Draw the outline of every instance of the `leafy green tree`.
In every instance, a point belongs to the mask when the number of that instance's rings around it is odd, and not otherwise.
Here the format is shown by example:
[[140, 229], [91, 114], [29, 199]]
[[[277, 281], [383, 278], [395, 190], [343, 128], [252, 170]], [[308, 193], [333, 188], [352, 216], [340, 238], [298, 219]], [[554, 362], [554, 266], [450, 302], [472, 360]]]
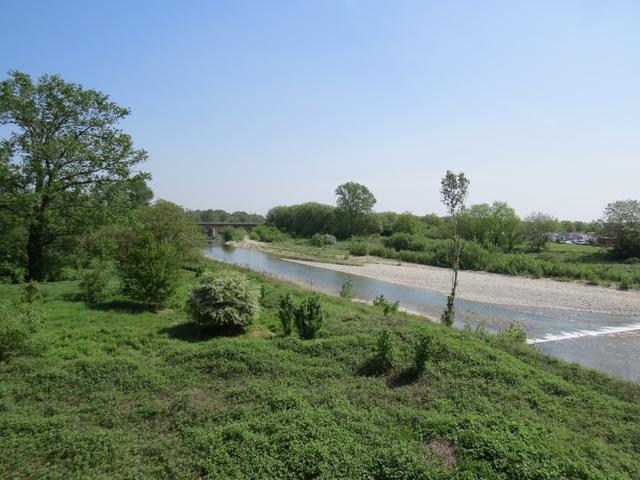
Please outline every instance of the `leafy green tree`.
[[394, 233], [405, 233], [413, 235], [416, 234], [421, 233], [423, 229], [423, 224], [419, 218], [409, 212], [406, 212], [399, 215], [393, 225], [392, 229]]
[[[160, 199], [153, 204], [145, 206], [136, 211], [134, 230], [136, 235], [147, 233], [153, 236], [158, 243], [164, 245], [169, 245], [175, 250], [178, 260], [182, 262], [196, 261], [200, 256], [200, 250], [204, 243], [202, 232], [195, 222], [191, 220], [183, 208], [171, 202]], [[242, 237], [247, 232], [241, 232]]]
[[176, 290], [179, 280], [180, 258], [174, 246], [168, 243], [159, 242], [151, 233], [141, 233], [125, 249], [118, 267], [122, 282], [123, 293], [133, 299], [155, 308], [163, 306]]
[[441, 316], [441, 322], [445, 325], [452, 326], [455, 319], [455, 301], [462, 244], [458, 230], [458, 219], [465, 208], [465, 201], [468, 194], [469, 181], [465, 176], [463, 172], [456, 174], [448, 170], [441, 182], [441, 199], [446, 208], [450, 218], [452, 233], [452, 238], [454, 243], [452, 265], [452, 286], [450, 295], [447, 298], [447, 305]]
[[347, 182], [337, 187], [335, 193], [337, 197], [337, 212], [344, 225], [344, 232], [348, 238], [363, 232], [367, 215], [371, 213], [376, 201], [375, 197], [366, 186], [353, 182]]
[[[0, 142], [0, 179], [1, 183], [0, 208], [16, 211], [24, 224], [25, 233], [26, 278], [40, 280], [45, 276], [45, 256], [48, 250], [55, 251], [58, 240], [68, 238], [86, 230], [104, 217], [98, 213], [105, 205], [104, 198], [109, 186], [121, 184], [137, 177], [134, 168], [147, 157], [145, 151], [134, 148], [132, 138], [117, 128], [117, 123], [129, 114], [128, 110], [109, 100], [108, 96], [95, 90], [85, 90], [79, 85], [65, 82], [61, 77], [44, 75], [35, 83], [28, 74], [12, 71], [6, 80], [0, 82], [0, 124], [16, 127], [10, 136]], [[137, 178], [144, 182], [147, 174], [138, 174]]]
[[517, 243], [521, 242], [522, 230], [521, 221], [513, 209], [505, 202], [496, 201], [491, 205], [485, 203], [473, 205], [466, 209], [459, 217], [459, 229], [461, 237], [467, 240], [472, 240], [487, 248], [494, 247], [508, 251], [512, 251]]
[[620, 258], [636, 257], [640, 257], [640, 201], [634, 200], [622, 200], [608, 204], [604, 212], [602, 220], [605, 234], [614, 238], [614, 251]]
[[534, 212], [525, 218], [523, 223], [525, 239], [529, 242], [530, 247], [535, 250], [539, 251], [546, 247], [549, 240], [548, 234], [558, 228], [558, 220], [551, 216], [541, 212]]

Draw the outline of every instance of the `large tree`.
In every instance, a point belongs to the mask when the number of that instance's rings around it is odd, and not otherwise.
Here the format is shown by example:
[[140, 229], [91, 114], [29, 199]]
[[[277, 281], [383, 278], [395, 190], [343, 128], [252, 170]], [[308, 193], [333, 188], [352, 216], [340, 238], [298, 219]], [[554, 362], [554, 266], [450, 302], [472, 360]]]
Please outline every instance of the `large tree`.
[[45, 250], [61, 239], [77, 233], [103, 216], [94, 214], [119, 190], [126, 191], [128, 182], [145, 181], [147, 175], [134, 172], [134, 168], [146, 158], [146, 151], [134, 148], [132, 138], [117, 128], [117, 123], [129, 114], [129, 110], [119, 106], [101, 92], [85, 89], [80, 85], [66, 82], [58, 75], [44, 75], [35, 82], [25, 73], [11, 71], [8, 78], [0, 83], [0, 124], [13, 126], [10, 136], [0, 142], [1, 177], [0, 208], [19, 213], [25, 228], [26, 278], [39, 280], [45, 276]]
[[640, 257], [640, 201], [634, 200], [622, 200], [608, 204], [605, 210], [603, 220], [604, 231], [606, 235], [613, 237], [614, 241], [614, 250], [617, 255], [622, 258], [633, 257]]
[[350, 237], [366, 230], [368, 226], [366, 221], [369, 214], [371, 214], [373, 207], [376, 203], [376, 199], [366, 186], [355, 182], [347, 182], [337, 187], [335, 193], [337, 197], [337, 213], [344, 223], [345, 229], [345, 233]]

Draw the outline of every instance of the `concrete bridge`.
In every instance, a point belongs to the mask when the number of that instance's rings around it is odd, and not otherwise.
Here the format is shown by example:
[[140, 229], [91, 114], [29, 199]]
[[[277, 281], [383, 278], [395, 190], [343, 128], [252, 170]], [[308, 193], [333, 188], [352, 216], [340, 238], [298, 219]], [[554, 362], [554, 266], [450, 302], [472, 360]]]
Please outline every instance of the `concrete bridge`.
[[215, 239], [217, 235], [217, 231], [224, 228], [244, 228], [248, 232], [254, 227], [260, 224], [259, 223], [247, 222], [198, 222], [198, 225], [202, 227], [208, 240], [212, 240]]

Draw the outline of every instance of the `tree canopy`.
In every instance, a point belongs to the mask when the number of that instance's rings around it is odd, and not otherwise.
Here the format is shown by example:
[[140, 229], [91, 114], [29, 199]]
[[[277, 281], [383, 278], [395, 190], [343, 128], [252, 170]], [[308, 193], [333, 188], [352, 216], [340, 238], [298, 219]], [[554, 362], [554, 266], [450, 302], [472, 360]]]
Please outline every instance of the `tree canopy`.
[[375, 197], [366, 186], [355, 182], [347, 182], [337, 187], [335, 193], [337, 197], [337, 212], [344, 225], [345, 232], [349, 237], [357, 234], [362, 233], [370, 227], [367, 223], [367, 216], [371, 213], [376, 201]]
[[614, 250], [617, 255], [622, 258], [633, 257], [640, 257], [640, 201], [636, 200], [622, 200], [608, 204], [605, 210], [603, 218], [604, 233], [614, 238]]
[[41, 280], [46, 274], [46, 255], [55, 249], [56, 244], [72, 237], [105, 220], [105, 210], [126, 212], [137, 203], [148, 201], [148, 195], [142, 187], [149, 175], [135, 171], [136, 166], [147, 158], [146, 151], [135, 148], [131, 137], [117, 128], [117, 124], [129, 114], [129, 110], [111, 101], [108, 96], [95, 90], [84, 89], [81, 85], [66, 82], [58, 75], [44, 75], [35, 82], [25, 73], [11, 71], [8, 78], [0, 83], [0, 124], [12, 127], [11, 135], [0, 142], [0, 209], [12, 211], [24, 230], [23, 247], [26, 259], [26, 278]]

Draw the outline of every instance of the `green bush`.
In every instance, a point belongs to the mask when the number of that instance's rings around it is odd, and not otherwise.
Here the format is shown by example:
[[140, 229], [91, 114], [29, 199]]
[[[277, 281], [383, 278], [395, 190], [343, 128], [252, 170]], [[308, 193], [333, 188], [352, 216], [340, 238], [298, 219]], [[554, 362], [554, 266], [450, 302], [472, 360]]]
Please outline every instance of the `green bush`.
[[382, 308], [385, 316], [391, 313], [396, 312], [399, 308], [399, 299], [394, 302], [390, 302], [385, 296], [381, 294], [372, 301], [374, 305]]
[[349, 280], [347, 280], [341, 287], [341, 288], [339, 292], [339, 296], [342, 298], [349, 299], [353, 298], [353, 284], [354, 283]]
[[418, 340], [415, 345], [414, 356], [414, 365], [416, 373], [420, 373], [424, 372], [426, 363], [433, 349], [433, 336], [422, 333], [418, 338]]
[[11, 304], [5, 303], [0, 305], [0, 362], [5, 361], [17, 356], [27, 354], [34, 353], [40, 348], [32, 341], [32, 336], [39, 328], [44, 318], [43, 314], [37, 306], [31, 303], [17, 304]]
[[401, 233], [394, 233], [391, 237], [383, 239], [383, 245], [388, 248], [391, 248], [397, 251], [406, 251], [423, 252], [427, 250], [428, 246], [428, 241], [423, 237], [414, 234], [399, 232]]
[[353, 241], [351, 244], [349, 251], [350, 254], [356, 256], [364, 256], [368, 254], [368, 244], [364, 241]]
[[394, 360], [394, 350], [390, 335], [387, 330], [382, 330], [377, 339], [375, 352], [373, 360], [373, 365], [378, 372], [384, 372], [392, 368]]
[[236, 272], [230, 272], [223, 275], [216, 275], [206, 274], [201, 278], [200, 283], [190, 290], [186, 305], [187, 312], [192, 320], [205, 326], [228, 328], [234, 330], [243, 330], [257, 320], [260, 308], [257, 288], [251, 285], [246, 275]]
[[146, 234], [137, 239], [125, 251], [119, 267], [119, 271], [122, 281], [123, 293], [133, 299], [141, 302], [151, 307], [159, 307], [165, 304], [177, 288], [179, 277], [179, 257], [174, 247], [165, 243], [160, 243], [150, 235]]
[[30, 304], [39, 301], [42, 297], [38, 285], [38, 281], [31, 280], [23, 285], [21, 294], [21, 298], [22, 302]]
[[286, 235], [280, 231], [277, 227], [268, 225], [258, 225], [252, 229], [250, 233], [250, 237], [252, 240], [264, 242], [275, 242], [282, 241], [286, 239]]
[[322, 326], [324, 318], [324, 314], [320, 299], [317, 293], [313, 293], [308, 298], [304, 299], [295, 311], [294, 319], [296, 328], [300, 337], [304, 339], [311, 339], [315, 337], [317, 332]]
[[285, 336], [289, 336], [292, 331], [292, 326], [294, 321], [295, 311], [295, 307], [292, 298], [290, 294], [286, 294], [285, 296], [281, 296], [279, 301], [278, 310], [278, 316], [280, 320], [282, 326], [283, 332]]
[[114, 265], [109, 262], [97, 262], [92, 264], [90, 269], [86, 270], [82, 273], [80, 285], [85, 301], [90, 304], [95, 304], [103, 302], [118, 292], [119, 288], [119, 283]]
[[511, 322], [506, 329], [503, 329], [498, 332], [498, 337], [510, 341], [517, 343], [526, 343], [526, 332], [523, 328], [518, 326]]
[[319, 233], [315, 233], [310, 240], [311, 246], [322, 247], [329, 245], [334, 245], [336, 242], [336, 238], [333, 234]]
[[242, 228], [224, 227], [219, 232], [220, 235], [225, 242], [232, 241], [242, 241], [246, 235], [246, 231]]

